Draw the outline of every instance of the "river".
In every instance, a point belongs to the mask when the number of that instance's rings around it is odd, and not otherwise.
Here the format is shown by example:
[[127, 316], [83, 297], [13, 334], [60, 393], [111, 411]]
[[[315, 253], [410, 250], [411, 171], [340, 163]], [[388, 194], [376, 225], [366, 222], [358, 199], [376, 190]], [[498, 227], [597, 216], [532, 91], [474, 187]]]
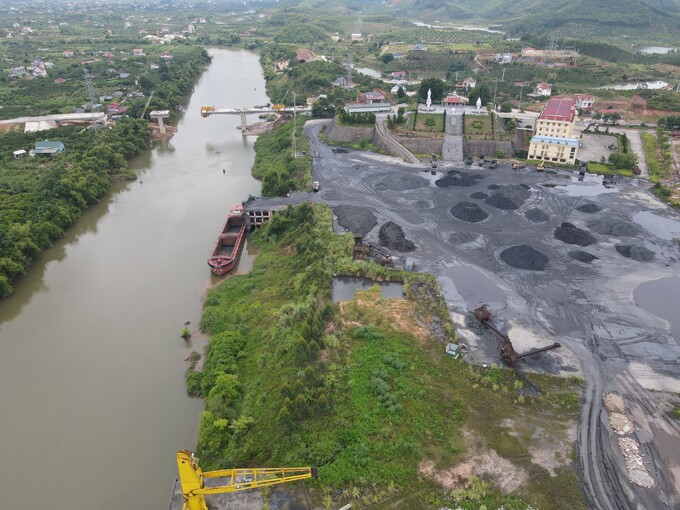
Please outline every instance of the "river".
[[260, 184], [249, 175], [254, 158], [253, 139], [244, 139], [236, 128], [240, 120], [234, 116], [200, 117], [200, 105], [251, 106], [267, 102], [262, 73], [256, 55], [245, 51], [211, 50], [213, 61], [196, 86], [176, 135], [131, 162], [140, 180], [115, 185], [107, 197], [83, 214], [67, 235], [35, 260], [28, 274], [16, 281], [14, 295], [0, 302], [0, 447], [4, 457], [0, 467], [0, 508], [26, 510], [89, 508], [94, 510], [165, 509], [176, 472], [175, 453], [180, 448], [194, 448], [203, 401], [186, 397], [184, 383], [185, 359], [198, 344], [188, 346], [179, 336], [186, 320], [195, 330], [200, 318], [202, 296], [214, 280], [205, 261], [231, 204], [260, 193]]

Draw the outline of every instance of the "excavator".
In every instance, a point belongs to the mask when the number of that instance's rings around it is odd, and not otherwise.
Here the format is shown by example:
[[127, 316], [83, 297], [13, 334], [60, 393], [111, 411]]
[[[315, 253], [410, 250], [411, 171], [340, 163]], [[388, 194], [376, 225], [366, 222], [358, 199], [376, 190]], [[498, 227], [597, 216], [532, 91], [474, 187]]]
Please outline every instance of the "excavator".
[[284, 110], [285, 106], [284, 102], [289, 92], [289, 88], [285, 93], [280, 102], [272, 105], [272, 108], [277, 111]]
[[[264, 487], [313, 478], [318, 476], [316, 467], [275, 468], [254, 468], [226, 469], [207, 472], [203, 472], [198, 464], [198, 460], [193, 453], [187, 450], [180, 450], [177, 454], [177, 462], [183, 500], [182, 510], [208, 510], [204, 495], [229, 493]], [[203, 481], [210, 478], [225, 478], [227, 483], [222, 485], [206, 486]]]
[[544, 161], [540, 161], [540, 162], [536, 167], [537, 171], [542, 172], [540, 171], [544, 171], [545, 167], [545, 165]]
[[519, 169], [524, 168], [526, 167], [526, 163], [516, 160], [511, 160], [511, 165], [513, 169]]

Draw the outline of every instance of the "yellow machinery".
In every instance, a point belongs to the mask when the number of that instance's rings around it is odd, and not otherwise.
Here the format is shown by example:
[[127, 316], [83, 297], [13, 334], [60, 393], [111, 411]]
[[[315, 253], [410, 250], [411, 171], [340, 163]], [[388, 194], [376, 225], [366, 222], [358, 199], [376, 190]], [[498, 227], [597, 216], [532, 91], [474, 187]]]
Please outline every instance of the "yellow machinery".
[[513, 170], [514, 169], [516, 169], [525, 168], [526, 164], [517, 160], [512, 160], [511, 162]]
[[215, 111], [215, 107], [213, 106], [202, 106], [201, 109], [201, 115], [205, 118], [209, 116], [210, 114], [211, 113]]
[[285, 105], [283, 104], [274, 104], [273, 106], [272, 104], [272, 109], [276, 110], [277, 111], [283, 110], [285, 107]]
[[[202, 472], [197, 460], [192, 453], [187, 450], [180, 450], [177, 454], [177, 460], [179, 475], [184, 502], [182, 510], [208, 510], [205, 500], [205, 495], [228, 493], [264, 487], [317, 477], [317, 468], [311, 467], [289, 468], [257, 468], [227, 469], [208, 472]], [[227, 484], [209, 487], [203, 484], [205, 478], [227, 478]]]
[[545, 169], [545, 165], [544, 161], [541, 161], [537, 166], [537, 171], [543, 171]]

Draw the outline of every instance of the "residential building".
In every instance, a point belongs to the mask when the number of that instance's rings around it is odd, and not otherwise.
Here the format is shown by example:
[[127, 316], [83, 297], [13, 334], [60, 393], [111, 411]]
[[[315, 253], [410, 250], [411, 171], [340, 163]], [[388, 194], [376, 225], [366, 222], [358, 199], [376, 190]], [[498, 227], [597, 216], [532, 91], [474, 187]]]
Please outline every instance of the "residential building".
[[394, 52], [393, 55], [395, 60], [404, 60], [406, 57], [406, 55], [399, 52]]
[[560, 163], [575, 164], [580, 143], [579, 139], [573, 136], [573, 132], [576, 115], [576, 102], [569, 99], [551, 99], [543, 108], [537, 119], [534, 135], [531, 140], [528, 155], [529, 159], [533, 159], [558, 162]]
[[193, 23], [189, 23], [187, 26], [187, 32], [189, 32], [191, 34], [195, 33], [195, 26]]
[[426, 51], [427, 49], [423, 44], [419, 43], [418, 43], [413, 46], [412, 51]]
[[363, 35], [360, 33], [352, 33], [351, 36], [351, 41], [354, 42], [360, 42], [364, 40]]
[[403, 79], [407, 77], [407, 72], [405, 71], [397, 71], [391, 73], [391, 77], [395, 79]]
[[57, 153], [64, 153], [65, 147], [63, 143], [59, 141], [52, 141], [46, 140], [44, 141], [39, 141], [35, 142], [34, 151], [34, 155], [53, 155]]
[[24, 76], [28, 74], [28, 72], [25, 66], [19, 66], [10, 69], [9, 74], [11, 77], [15, 77]]
[[594, 106], [595, 100], [594, 96], [590, 95], [578, 95], [576, 98], [576, 108], [588, 111], [592, 110]]
[[377, 103], [381, 103], [385, 101], [385, 96], [381, 92], [373, 90], [375, 91], [367, 92], [362, 94], [363, 102], [369, 104]]
[[534, 89], [533, 94], [537, 96], [548, 97], [552, 94], [552, 89], [551, 85], [545, 82], [540, 82]]
[[163, 52], [163, 53], [160, 57], [161, 59], [166, 61], [173, 60], [173, 55], [166, 51], [167, 52]]
[[462, 87], [461, 88], [466, 91], [476, 87], [476, 79], [472, 77], [467, 77], [469, 78], [464, 79], [462, 83]]
[[338, 87], [348, 88], [352, 88], [357, 85], [351, 79], [346, 76], [341, 76], [333, 82], [332, 83], [333, 86]]
[[143, 51], [144, 50], [140, 48], [137, 48], [133, 49], [133, 56], [142, 56], [144, 55]]
[[495, 62], [501, 64], [501, 65], [510, 64], [512, 63], [512, 54], [510, 53], [495, 53], [494, 58]]
[[64, 50], [63, 52], [63, 56], [67, 58], [71, 58], [74, 57], [74, 52], [71, 50]]

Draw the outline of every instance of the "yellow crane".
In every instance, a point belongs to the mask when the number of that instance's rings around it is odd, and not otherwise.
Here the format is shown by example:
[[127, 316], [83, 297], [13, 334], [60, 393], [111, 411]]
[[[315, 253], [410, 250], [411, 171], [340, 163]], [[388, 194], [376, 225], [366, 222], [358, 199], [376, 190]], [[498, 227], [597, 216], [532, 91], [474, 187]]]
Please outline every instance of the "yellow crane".
[[[283, 468], [254, 468], [226, 469], [207, 472], [202, 472], [193, 453], [187, 450], [180, 450], [177, 454], [177, 460], [179, 476], [184, 502], [182, 510], [208, 510], [205, 500], [205, 495], [228, 493], [264, 487], [317, 477], [317, 468], [313, 467]], [[208, 478], [227, 478], [227, 485], [206, 486], [203, 480]]]
[[284, 110], [285, 106], [284, 102], [289, 92], [289, 88], [285, 93], [283, 97], [280, 102], [272, 105], [272, 108], [277, 111]]

